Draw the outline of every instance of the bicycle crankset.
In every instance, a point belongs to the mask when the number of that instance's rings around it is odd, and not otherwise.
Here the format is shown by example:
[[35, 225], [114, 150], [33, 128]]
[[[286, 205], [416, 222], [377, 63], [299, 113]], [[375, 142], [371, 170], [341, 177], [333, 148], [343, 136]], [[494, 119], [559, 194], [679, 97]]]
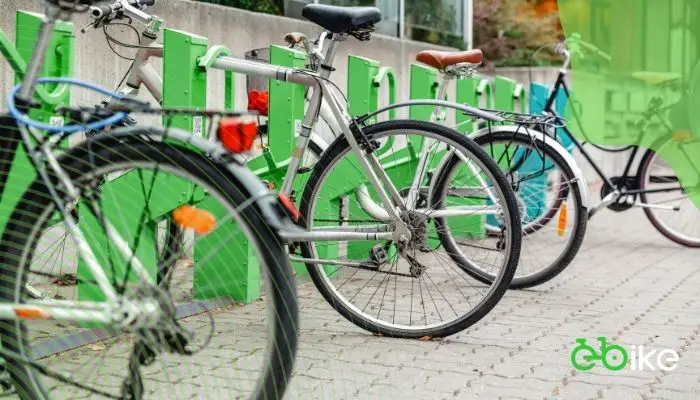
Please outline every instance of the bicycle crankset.
[[632, 190], [638, 190], [639, 186], [636, 177], [627, 177], [623, 179], [622, 177], [614, 177], [609, 180], [613, 183], [614, 187], [610, 187], [606, 182], [602, 187], [600, 193], [601, 200], [605, 198], [605, 197], [616, 189], [621, 193], [616, 200], [607, 206], [610, 210], [617, 212], [625, 211], [633, 207], [637, 200], [637, 194], [626, 194], [625, 192]]

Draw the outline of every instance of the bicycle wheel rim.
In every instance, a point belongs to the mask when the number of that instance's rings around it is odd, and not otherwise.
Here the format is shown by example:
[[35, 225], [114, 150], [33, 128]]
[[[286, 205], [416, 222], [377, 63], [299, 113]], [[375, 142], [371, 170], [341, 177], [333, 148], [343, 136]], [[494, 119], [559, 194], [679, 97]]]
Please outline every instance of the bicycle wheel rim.
[[[340, 292], [338, 285], [333, 282], [322, 266], [308, 265], [314, 281], [329, 302], [348, 319], [367, 330], [386, 335], [403, 337], [442, 336], [456, 332], [478, 321], [495, 304], [502, 294], [499, 291], [503, 282], [509, 282], [513, 271], [509, 263], [519, 248], [519, 243], [515, 243], [509, 238], [505, 251], [503, 272], [495, 283], [484, 290], [483, 298], [473, 302], [469, 311], [456, 313], [453, 318], [420, 325], [402, 324], [378, 317], [381, 312], [375, 316], [366, 312], [345, 294]], [[388, 137], [401, 137], [409, 134], [438, 140], [464, 153], [485, 171], [487, 170], [483, 162], [472, 154], [472, 149], [468, 149], [461, 143], [465, 138], [455, 132], [457, 139], [447, 138], [439, 133], [443, 130], [451, 130], [434, 124], [416, 125], [416, 121], [394, 121], [380, 124], [365, 129], [365, 133], [372, 140], [382, 140]], [[355, 157], [348, 147], [333, 155], [336, 143], [328, 150], [329, 154], [322, 169], [318, 173], [312, 189], [307, 188], [302, 205], [302, 211], [306, 217], [313, 219], [317, 211], [319, 195], [327, 181], [335, 181], [329, 175], [346, 156]], [[317, 245], [311, 244], [308, 248], [308, 256], [314, 258], [318, 255]], [[390, 128], [404, 124], [407, 128]], [[389, 156], [384, 154], [379, 157], [388, 160]], [[444, 253], [443, 258], [451, 261]], [[514, 202], [514, 197], [510, 197], [510, 201]], [[513, 237], [519, 237], [518, 231]], [[473, 147], [479, 152], [478, 146]], [[483, 154], [483, 159], [489, 159]], [[499, 196], [505, 195], [499, 191]], [[511, 218], [509, 213], [507, 218]], [[312, 226], [312, 222], [307, 221]]]

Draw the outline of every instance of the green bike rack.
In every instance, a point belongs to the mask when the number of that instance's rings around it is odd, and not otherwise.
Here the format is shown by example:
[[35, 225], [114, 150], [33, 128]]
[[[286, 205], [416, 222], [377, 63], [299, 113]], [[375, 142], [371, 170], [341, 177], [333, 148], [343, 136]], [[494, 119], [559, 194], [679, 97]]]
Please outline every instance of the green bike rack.
[[[382, 84], [386, 79], [389, 105], [396, 102], [396, 95], [395, 76], [392, 69], [388, 67], [381, 67], [378, 61], [358, 56], [350, 55], [348, 59], [348, 81], [347, 86], [348, 90], [349, 114], [354, 117], [367, 114], [376, 111], [379, 107], [379, 100]], [[350, 200], [348, 203], [350, 219], [364, 220], [372, 218], [359, 207], [356, 201]], [[372, 247], [373, 243], [355, 242], [348, 243], [348, 253], [353, 254], [359, 254], [366, 253]], [[393, 147], [393, 140], [387, 140], [382, 147], [375, 151], [375, 155], [380, 157]], [[373, 199], [378, 200], [373, 188], [368, 187], [368, 192]], [[395, 110], [390, 110], [388, 119], [396, 119]], [[366, 122], [372, 124], [377, 122], [376, 116]], [[353, 189], [360, 189], [360, 184]], [[348, 196], [356, 196], [357, 192]]]
[[[471, 78], [459, 79], [456, 82], [456, 103], [465, 104], [476, 107], [483, 107], [490, 108], [492, 100], [491, 85], [487, 79], [472, 77]], [[486, 235], [485, 225], [486, 219], [484, 216], [473, 216], [471, 217], [451, 217], [447, 218], [450, 228], [455, 236], [459, 237], [482, 238]], [[475, 131], [477, 127], [474, 124], [470, 115], [457, 111], [455, 118], [455, 129], [467, 135]], [[473, 174], [467, 168], [463, 167], [454, 175], [455, 182], [469, 182], [473, 181]], [[463, 198], [458, 200], [454, 199], [450, 202], [462, 205], [482, 205], [486, 204], [484, 200]]]
[[[410, 82], [409, 97], [411, 100], [432, 99], [437, 99], [438, 77], [438, 72], [433, 68], [426, 66], [415, 64], [411, 64], [410, 69]], [[432, 115], [435, 109], [435, 106], [411, 106], [409, 109], [409, 119], [414, 120], [419, 120], [430, 121]]]
[[[377, 61], [358, 56], [350, 55], [348, 58], [348, 89], [347, 93], [349, 105], [349, 112], [351, 116], [360, 116], [375, 111], [379, 108], [379, 97], [382, 84], [386, 79], [388, 86], [388, 103], [393, 105], [396, 101], [396, 95], [395, 76], [393, 70], [389, 67], [381, 67]], [[396, 110], [390, 110], [389, 115], [389, 119], [396, 119]], [[377, 122], [374, 117], [366, 123], [371, 124]]]
[[[528, 104], [527, 93], [523, 86], [510, 79], [502, 77], [497, 77], [494, 82], [495, 94], [495, 108], [498, 110], [524, 113], [528, 111]], [[521, 183], [519, 191], [528, 193], [528, 201], [526, 213], [522, 218], [535, 218], [545, 211], [546, 201], [546, 193], [543, 189], [547, 184], [547, 179], [546, 175], [543, 175], [530, 178], [526, 181]], [[543, 166], [540, 157], [536, 155], [531, 155], [520, 170], [520, 173], [536, 172]], [[492, 217], [488, 217], [490, 222], [495, 223]], [[511, 159], [518, 154], [512, 154]]]
[[[29, 185], [36, 177], [35, 171], [18, 139], [7, 140], [7, 144], [15, 151], [14, 159], [0, 169], [5, 176], [0, 177], [2, 196], [0, 200], [0, 231], [4, 230], [4, 226], [16, 204]], [[15, 73], [15, 81], [20, 82], [24, 75], [27, 65], [32, 53], [43, 15], [19, 10], [16, 14], [16, 26], [15, 31], [16, 45], [12, 44], [4, 32], [0, 29], [0, 52], [9, 63]], [[41, 76], [60, 77], [67, 77], [71, 75], [73, 70], [74, 36], [74, 28], [72, 23], [58, 21], [55, 26], [53, 35], [49, 46]], [[37, 87], [36, 99], [41, 103], [41, 108], [31, 111], [30, 115], [35, 119], [47, 123], [58, 125], [63, 125], [63, 118], [54, 114], [56, 106], [70, 103], [70, 86], [65, 84], [60, 85], [42, 85]], [[0, 127], [0, 129], [17, 129], [14, 126]]]
[[[132, 172], [118, 177], [103, 185], [104, 213], [107, 219], [114, 223], [116, 229], [128, 243], [134, 244], [138, 241], [138, 247], [132, 249], [154, 280], [157, 272], [157, 259], [153, 249], [157, 241], [158, 223], [167, 217], [170, 212], [181, 205], [200, 201], [206, 204], [205, 193], [194, 193], [190, 183], [171, 175], [151, 179], [151, 175]], [[205, 108], [206, 104], [206, 72], [199, 69], [196, 62], [207, 50], [207, 42], [205, 38], [179, 31], [166, 29], [164, 33], [163, 88], [163, 107]], [[93, 244], [100, 244], [91, 246], [100, 264], [113, 266], [105, 271], [108, 275], [123, 279], [126, 272], [126, 260], [116, 260], [118, 252], [108, 240], [99, 222], [90, 213], [82, 213], [79, 224]], [[203, 116], [177, 116], [163, 120], [164, 125], [185, 130], [201, 136], [206, 130]], [[78, 295], [81, 300], [100, 300], [104, 296], [96, 285], [89, 283], [90, 272], [81, 258], [78, 268], [78, 275], [85, 278], [78, 285]], [[207, 268], [195, 270], [195, 296], [207, 297], [206, 289], [198, 281], [212, 282]], [[172, 196], [159, 196], [149, 204], [145, 204], [143, 197], [144, 190], [156, 193], [172, 193]], [[206, 242], [209, 238], [199, 241], [195, 249], [195, 260]], [[152, 213], [142, 220], [142, 212], [147, 208]], [[133, 273], [128, 280], [138, 279]]]
[[[295, 138], [301, 131], [301, 126], [304, 116], [304, 86], [277, 80], [269, 80], [269, 108], [267, 126], [267, 146], [263, 150], [263, 155], [248, 162], [248, 166], [259, 176], [272, 184], [275, 188], [281, 187], [294, 148]], [[270, 63], [286, 67], [304, 69], [306, 61], [305, 53], [280, 46], [270, 46]], [[299, 194], [299, 188], [295, 187], [295, 194]]]
[[[492, 94], [491, 85], [488, 79], [472, 77], [473, 78], [458, 79], [456, 82], [456, 103], [465, 104], [477, 107], [491, 108], [492, 100]], [[455, 128], [462, 133], [468, 134], [475, 131], [475, 127], [470, 116], [457, 111], [455, 121], [456, 123]]]
[[495, 78], [494, 83], [495, 100], [494, 105], [495, 109], [502, 111], [516, 112], [525, 113], [527, 110], [527, 94], [522, 85], [511, 79], [499, 76]]

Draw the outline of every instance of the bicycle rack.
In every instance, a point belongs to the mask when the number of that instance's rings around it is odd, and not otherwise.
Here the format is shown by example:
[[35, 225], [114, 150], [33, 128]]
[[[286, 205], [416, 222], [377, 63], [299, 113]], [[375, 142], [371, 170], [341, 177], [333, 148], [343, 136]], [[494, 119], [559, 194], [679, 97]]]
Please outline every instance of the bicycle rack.
[[[492, 86], [489, 79], [473, 77], [471, 78], [458, 79], [456, 82], [456, 102], [462, 104], [466, 104], [489, 109], [492, 107]], [[471, 116], [457, 112], [455, 118], [455, 129], [463, 133], [469, 133], [473, 132], [478, 128], [473, 124]]]

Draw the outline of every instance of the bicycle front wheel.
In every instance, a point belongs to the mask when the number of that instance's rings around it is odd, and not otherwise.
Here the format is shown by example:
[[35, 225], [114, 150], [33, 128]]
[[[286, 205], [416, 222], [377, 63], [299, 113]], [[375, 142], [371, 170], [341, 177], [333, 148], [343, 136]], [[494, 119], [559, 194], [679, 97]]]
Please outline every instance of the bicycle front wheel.
[[[511, 284], [511, 288], [527, 288], [542, 284], [554, 278], [570, 264], [580, 248], [584, 238], [587, 224], [587, 211], [583, 204], [582, 195], [575, 176], [567, 161], [546, 141], [538, 140], [525, 133], [497, 131], [479, 137], [474, 140], [495, 160], [511, 183], [517, 197], [520, 210], [523, 235], [522, 250], [517, 270]], [[446, 195], [449, 201], [459, 201], [461, 197], [455, 188], [470, 185], [463, 182], [464, 161], [454, 156], [446, 162], [437, 178], [436, 190]], [[464, 264], [466, 270], [476, 278], [488, 281], [496, 278], [498, 271], [491, 272], [488, 265]], [[444, 235], [443, 243], [455, 255], [467, 251], [455, 236]], [[490, 216], [487, 220], [487, 229], [492, 236], [500, 234], [500, 220]], [[453, 221], [449, 220], [444, 223], [449, 226]]]
[[696, 196], [700, 191], [700, 177], [694, 182], [688, 182], [687, 188], [683, 188], [678, 177], [672, 168], [660, 155], [666, 146], [675, 145], [671, 138], [660, 146], [653, 146], [659, 151], [648, 150], [644, 155], [640, 163], [637, 175], [640, 191], [640, 202], [645, 205], [644, 212], [654, 227], [664, 236], [674, 242], [690, 248], [700, 248], [700, 211], [689, 196], [689, 192]]
[[[8, 223], [0, 245], [0, 297], [3, 302], [29, 307], [48, 307], [60, 300], [75, 318], [3, 320], [0, 324], [2, 354], [14, 388], [21, 399], [85, 398], [97, 395], [118, 398], [189, 398], [196, 397], [281, 399], [291, 375], [297, 340], [297, 307], [294, 283], [286, 252], [275, 230], [263, 218], [259, 203], [249, 201], [253, 196], [227, 168], [205, 156], [165, 143], [129, 138], [128, 142], [106, 138], [88, 141], [62, 155], [60, 164], [80, 193], [77, 203], [78, 227], [107, 277], [118, 304], [106, 300], [107, 292], [88, 267], [86, 252], [71, 240], [58, 251], [79, 254], [79, 266], [69, 273], [75, 278], [68, 281], [64, 272], [42, 268], [51, 255], [55, 238], [65, 236], [46, 228], [59, 214], [43, 181], [35, 181], [19, 202]], [[196, 233], [192, 247], [163, 251], [158, 239], [158, 225], [166, 221]], [[98, 308], [151, 303], [148, 319], [140, 315], [147, 307], [132, 307], [134, 323], [122, 324], [84, 318]], [[123, 240], [121, 246], [110, 240], [105, 227], [111, 225]], [[30, 299], [28, 287], [51, 295], [46, 299]], [[133, 263], [137, 258], [149, 276], [137, 275]], [[124, 257], [124, 242], [134, 256]], [[261, 295], [264, 301], [243, 306]], [[184, 251], [194, 252], [194, 260], [183, 256]], [[261, 283], [262, 293], [253, 292]]]
[[[312, 280], [329, 304], [354, 324], [373, 333], [403, 338], [443, 337], [461, 331], [483, 318], [498, 302], [507, 288], [517, 265], [521, 236], [516, 199], [505, 178], [492, 159], [470, 139], [447, 127], [420, 121], [388, 121], [369, 126], [362, 131], [370, 141], [378, 141], [379, 149], [375, 153], [386, 175], [401, 196], [401, 219], [412, 233], [409, 241], [380, 240], [308, 242], [302, 244], [301, 249], [307, 265]], [[388, 219], [354, 152], [345, 138], [339, 138], [324, 153], [314, 169], [302, 197], [301, 212], [309, 230], [347, 229], [359, 232], [392, 230], [392, 223]], [[472, 196], [456, 207], [439, 199], [430, 200], [430, 177], [450, 151], [458, 152], [471, 163]], [[458, 235], [473, 247], [457, 262], [440, 240], [441, 227], [436, 218], [440, 213], [453, 212], [460, 221]], [[467, 274], [460, 262], [488, 265], [497, 271], [495, 280], [487, 283], [477, 281]], [[494, 239], [486, 234], [485, 216], [490, 213], [501, 220], [504, 228], [500, 237]], [[419, 163], [422, 154], [427, 162], [427, 173], [420, 173]], [[484, 202], [488, 192], [494, 201], [489, 205]]]

